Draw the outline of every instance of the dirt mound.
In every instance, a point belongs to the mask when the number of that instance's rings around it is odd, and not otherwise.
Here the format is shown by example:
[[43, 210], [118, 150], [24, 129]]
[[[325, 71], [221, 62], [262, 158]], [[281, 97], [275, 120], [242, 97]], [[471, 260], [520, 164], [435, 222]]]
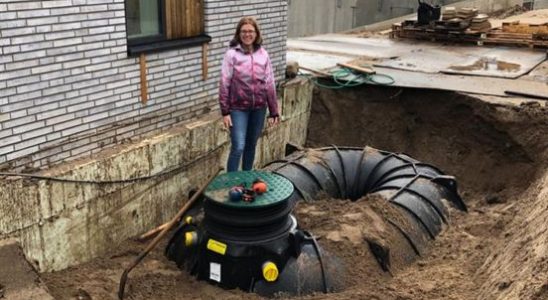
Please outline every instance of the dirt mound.
[[[214, 299], [222, 295], [222, 299], [261, 299], [254, 295], [244, 293], [240, 291], [225, 291], [203, 282], [198, 282], [191, 276], [181, 271], [171, 262], [166, 259], [163, 252], [167, 240], [157, 246], [129, 275], [125, 292], [125, 299], [135, 300], [140, 299], [154, 299], [163, 300], [184, 298], [189, 299]], [[51, 294], [57, 299], [99, 299], [103, 300], [118, 299], [117, 295], [121, 274], [145, 248], [147, 244], [129, 240], [119, 247], [116, 247], [110, 255], [98, 258], [88, 263], [58, 272], [42, 274], [42, 278], [46, 281]]]
[[489, 104], [470, 97], [451, 92], [384, 88], [360, 87], [351, 91], [324, 90], [316, 95], [314, 100], [308, 134], [308, 147], [318, 147], [331, 144], [361, 147], [365, 145], [388, 151], [405, 153], [419, 160], [439, 167], [447, 173], [456, 176], [460, 184], [466, 187], [464, 193], [480, 191], [484, 194], [495, 194], [502, 190], [514, 189], [517, 194], [523, 192], [537, 175], [540, 165], [546, 165], [548, 160], [548, 140], [546, 136], [548, 129], [548, 108], [531, 104], [515, 107]]

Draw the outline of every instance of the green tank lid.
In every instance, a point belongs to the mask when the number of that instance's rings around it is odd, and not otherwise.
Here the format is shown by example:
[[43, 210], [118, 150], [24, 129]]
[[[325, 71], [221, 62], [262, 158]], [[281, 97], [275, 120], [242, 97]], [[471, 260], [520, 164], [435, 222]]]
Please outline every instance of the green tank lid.
[[[204, 193], [205, 196], [209, 199], [228, 206], [245, 208], [246, 207], [265, 207], [286, 200], [292, 195], [294, 188], [292, 183], [284, 177], [267, 171], [240, 171], [224, 173], [218, 176], [209, 184]], [[233, 201], [229, 201], [229, 192], [232, 187], [244, 184], [245, 188], [251, 189], [253, 182], [257, 179], [264, 181], [267, 185], [267, 192], [261, 195], [255, 195], [255, 199], [253, 202]]]

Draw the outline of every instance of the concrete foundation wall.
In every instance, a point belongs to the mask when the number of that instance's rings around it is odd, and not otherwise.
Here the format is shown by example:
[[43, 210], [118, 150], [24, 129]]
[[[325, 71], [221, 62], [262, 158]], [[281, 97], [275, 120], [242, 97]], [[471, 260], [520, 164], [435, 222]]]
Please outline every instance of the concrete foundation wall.
[[0, 169], [28, 169], [45, 168], [65, 160], [91, 155], [121, 142], [161, 132], [180, 122], [187, 121], [218, 109], [217, 93], [221, 61], [229, 41], [233, 36], [236, 24], [242, 16], [256, 16], [262, 27], [265, 48], [269, 51], [277, 77], [282, 79], [285, 69], [287, 2], [282, 0], [236, 1], [204, 0], [205, 33], [212, 37], [208, 53], [209, 78], [202, 81], [202, 46], [146, 54], [147, 69], [148, 101], [146, 105], [141, 104], [139, 59], [127, 55], [125, 0], [0, 0]]
[[[40, 175], [77, 180], [101, 181], [119, 179], [127, 179], [164, 173], [165, 175], [135, 182], [110, 184], [65, 182], [14, 177], [5, 177], [0, 179], [0, 240], [9, 237], [17, 238], [23, 247], [26, 257], [41, 271], [50, 271], [63, 269], [69, 266], [85, 262], [103, 253], [129, 238], [142, 233], [171, 219], [187, 199], [188, 192], [198, 187], [221, 166], [225, 165], [229, 147], [228, 131], [224, 130], [219, 116], [215, 114], [181, 126], [175, 127], [161, 134], [135, 144], [123, 145], [98, 153], [94, 158], [69, 163], [44, 171]], [[258, 144], [256, 159], [256, 168], [285, 156], [285, 144], [290, 143], [302, 146], [305, 142], [312, 95], [312, 83], [301, 78], [286, 87], [281, 94], [281, 114], [283, 121], [279, 126], [265, 129]]]

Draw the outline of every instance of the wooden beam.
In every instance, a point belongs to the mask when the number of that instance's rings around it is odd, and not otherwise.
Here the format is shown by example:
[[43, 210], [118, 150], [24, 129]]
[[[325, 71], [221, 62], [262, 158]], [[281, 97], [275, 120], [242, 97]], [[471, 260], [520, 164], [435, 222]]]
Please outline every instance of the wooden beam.
[[203, 43], [202, 46], [202, 77], [204, 81], [207, 80], [208, 76], [208, 43]]
[[146, 61], [145, 54], [141, 52], [140, 57], [140, 79], [141, 97], [141, 101], [143, 105], [146, 105], [148, 99], [147, 94], [147, 89], [146, 68]]
[[166, 0], [165, 2], [165, 6], [166, 26], [166, 34], [168, 39], [172, 39], [173, 37], [173, 27], [172, 22], [173, 24], [173, 18], [172, 14], [174, 10], [172, 6], [172, 1], [170, 0]]
[[203, 0], [165, 0], [166, 30], [167, 39], [177, 39], [198, 36], [204, 32], [204, 9]]
[[197, 22], [196, 20], [197, 25], [196, 34], [200, 34], [204, 32], [204, 25], [205, 27], [204, 20], [204, 3], [203, 5], [204, 0], [198, 0], [196, 4], [196, 10], [195, 14], [197, 17]]
[[357, 66], [344, 63], [337, 63], [337, 65], [357, 71], [362, 73], [369, 74], [374, 74], [376, 73], [372, 68]]
[[504, 92], [509, 95], [516, 96], [521, 96], [531, 98], [544, 100], [548, 100], [548, 93], [544, 94], [545, 95], [530, 93], [526, 92], [509, 90], [505, 90]]
[[299, 66], [299, 68], [317, 75], [319, 75], [323, 77], [332, 77], [332, 75], [326, 72], [310, 68], [302, 66]]
[[192, 22], [194, 17], [191, 14], [192, 10], [192, 6], [193, 0], [182, 0], [183, 6], [182, 12], [183, 18], [182, 16], [183, 31], [182, 35], [183, 37], [187, 37], [191, 36], [192, 32]]

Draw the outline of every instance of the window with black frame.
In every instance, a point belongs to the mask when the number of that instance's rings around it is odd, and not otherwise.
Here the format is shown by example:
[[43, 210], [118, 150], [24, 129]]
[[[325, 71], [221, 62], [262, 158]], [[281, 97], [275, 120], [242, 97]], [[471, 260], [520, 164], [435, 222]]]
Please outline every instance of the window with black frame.
[[212, 39], [204, 33], [204, 17], [203, 4], [204, 0], [126, 0], [126, 20], [128, 44], [128, 53], [130, 56], [142, 53], [187, 47], [209, 42]]
[[533, 10], [535, 5], [535, 1], [533, 0], [527, 0], [523, 1], [523, 7], [528, 10]]
[[162, 21], [159, 8], [160, 8], [160, 1], [148, 0], [129, 0], [126, 5], [126, 14], [128, 38], [130, 40], [136, 40], [153, 37], [161, 36], [161, 25]]

